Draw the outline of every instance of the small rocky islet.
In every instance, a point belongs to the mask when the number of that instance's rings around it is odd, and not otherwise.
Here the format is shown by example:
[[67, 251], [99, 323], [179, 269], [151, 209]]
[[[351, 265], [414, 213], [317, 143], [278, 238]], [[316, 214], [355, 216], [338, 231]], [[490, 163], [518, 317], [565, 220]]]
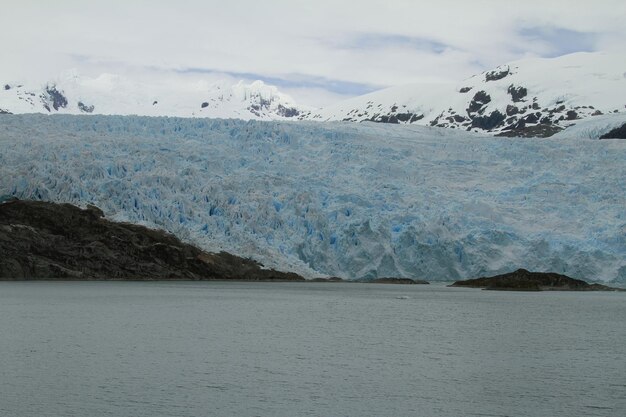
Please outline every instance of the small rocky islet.
[[429, 284], [429, 282], [424, 280], [407, 278], [383, 277], [382, 278], [378, 278], [371, 280], [364, 280], [360, 282], [363, 282], [381, 284], [397, 284], [406, 285], [425, 284]]
[[449, 287], [458, 287], [477, 288], [489, 290], [520, 291], [620, 291], [618, 289], [595, 283], [591, 284], [584, 281], [556, 273], [544, 272], [533, 272], [523, 269], [519, 269], [514, 272], [488, 277], [457, 281]]

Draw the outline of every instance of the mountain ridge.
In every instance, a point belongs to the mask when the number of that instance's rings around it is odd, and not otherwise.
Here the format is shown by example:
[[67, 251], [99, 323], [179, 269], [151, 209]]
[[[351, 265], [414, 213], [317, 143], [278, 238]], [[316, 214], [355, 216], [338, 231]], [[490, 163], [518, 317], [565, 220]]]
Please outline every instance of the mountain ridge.
[[170, 87], [165, 80], [149, 81], [138, 81], [115, 74], [104, 73], [94, 78], [80, 76], [76, 70], [66, 72], [56, 79], [39, 84], [35, 83], [30, 85], [5, 83], [0, 90], [0, 110], [5, 113], [86, 114], [158, 116], [228, 118], [267, 120], [279, 120], [296, 118], [309, 112], [309, 107], [297, 105], [291, 97], [283, 93], [276, 87], [259, 80], [248, 83], [241, 81], [234, 83], [227, 82], [179, 84], [178, 89]]
[[184, 83], [173, 87], [164, 79], [153, 81], [135, 81], [119, 75], [105, 73], [93, 78], [80, 76], [76, 70], [68, 71], [55, 80], [34, 86], [6, 83], [0, 90], [0, 113], [48, 113], [230, 118], [249, 120], [293, 120], [371, 122], [402, 124], [413, 124], [456, 129], [503, 136], [551, 136], [583, 120], [626, 111], [626, 56], [597, 52], [570, 54], [555, 58], [534, 58], [515, 61], [478, 74], [457, 83], [435, 84], [415, 84], [396, 86], [355, 97], [318, 109], [298, 104], [278, 88], [260, 81], [246, 82]]
[[417, 84], [393, 87], [351, 99], [320, 110], [313, 118], [317, 120], [371, 121], [387, 123], [416, 124], [450, 128], [507, 136], [550, 136], [584, 119], [606, 114], [624, 112], [626, 102], [626, 57], [602, 53], [576, 53], [555, 58], [538, 58], [515, 61], [481, 73], [455, 84]]

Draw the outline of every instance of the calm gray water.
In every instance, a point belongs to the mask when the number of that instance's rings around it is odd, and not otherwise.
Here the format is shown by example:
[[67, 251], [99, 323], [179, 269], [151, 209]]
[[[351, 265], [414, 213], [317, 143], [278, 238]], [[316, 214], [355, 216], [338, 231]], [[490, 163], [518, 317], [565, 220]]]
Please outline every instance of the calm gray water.
[[0, 417], [194, 416], [626, 416], [626, 293], [515, 293], [446, 288], [442, 285], [410, 286], [359, 284], [270, 283], [164, 283], [96, 282], [68, 283], [22, 282], [0, 284]]

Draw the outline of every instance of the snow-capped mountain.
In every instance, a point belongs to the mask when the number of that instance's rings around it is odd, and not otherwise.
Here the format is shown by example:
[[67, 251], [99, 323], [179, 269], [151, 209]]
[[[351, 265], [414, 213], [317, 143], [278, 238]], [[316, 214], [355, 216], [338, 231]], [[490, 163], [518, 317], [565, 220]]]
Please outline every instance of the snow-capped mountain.
[[492, 133], [510, 136], [549, 136], [573, 124], [578, 120], [610, 113], [626, 111], [626, 56], [601, 53], [577, 53], [549, 59], [539, 58], [516, 61], [472, 77], [457, 84], [417, 84], [390, 88], [351, 99], [323, 109], [311, 116], [315, 120], [370, 121], [392, 123], [410, 123]]
[[76, 71], [69, 71], [56, 79], [43, 84], [30, 85], [13, 83], [4, 83], [0, 88], [0, 113], [40, 113], [128, 115], [237, 118], [242, 119], [281, 120], [301, 117], [309, 112], [308, 108], [296, 105], [293, 99], [276, 88], [261, 81], [231, 83], [223, 81], [210, 84], [202, 82], [188, 83], [172, 83], [167, 80], [139, 81], [115, 74], [102, 74], [94, 78], [80, 76]]
[[167, 77], [137, 81], [123, 76], [105, 73], [93, 78], [80, 76], [76, 71], [70, 71], [55, 79], [43, 84], [0, 83], [0, 113], [46, 113], [167, 116], [253, 119], [264, 120], [365, 121], [433, 126], [509, 136], [550, 136], [587, 118], [626, 111], [626, 56], [603, 53], [577, 53], [554, 58], [538, 58], [516, 61], [472, 77], [456, 84], [417, 84], [393, 87], [350, 99], [318, 110], [295, 103], [293, 99], [276, 88], [261, 81], [232, 83], [224, 81], [210, 84], [205, 82], [171, 82]]

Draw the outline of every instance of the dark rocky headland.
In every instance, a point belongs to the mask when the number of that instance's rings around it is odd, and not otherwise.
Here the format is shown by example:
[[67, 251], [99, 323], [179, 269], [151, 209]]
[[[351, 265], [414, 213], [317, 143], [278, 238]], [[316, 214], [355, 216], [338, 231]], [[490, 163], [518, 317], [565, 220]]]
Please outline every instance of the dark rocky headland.
[[234, 280], [257, 281], [305, 281], [300, 275], [262, 268], [259, 263], [224, 252], [218, 253], [208, 253], [181, 241], [171, 234], [137, 225], [113, 222], [105, 219], [101, 210], [93, 206], [84, 209], [68, 204], [15, 200], [0, 204], [0, 280], [24, 280], [35, 279], [58, 280]]
[[584, 281], [556, 273], [530, 272], [524, 269], [519, 269], [510, 273], [489, 277], [483, 277], [474, 279], [458, 281], [451, 285], [451, 287], [461, 287], [480, 288], [490, 290], [529, 291], [548, 291], [552, 290], [567, 291], [615, 291], [620, 290], [599, 284], [590, 284]]

